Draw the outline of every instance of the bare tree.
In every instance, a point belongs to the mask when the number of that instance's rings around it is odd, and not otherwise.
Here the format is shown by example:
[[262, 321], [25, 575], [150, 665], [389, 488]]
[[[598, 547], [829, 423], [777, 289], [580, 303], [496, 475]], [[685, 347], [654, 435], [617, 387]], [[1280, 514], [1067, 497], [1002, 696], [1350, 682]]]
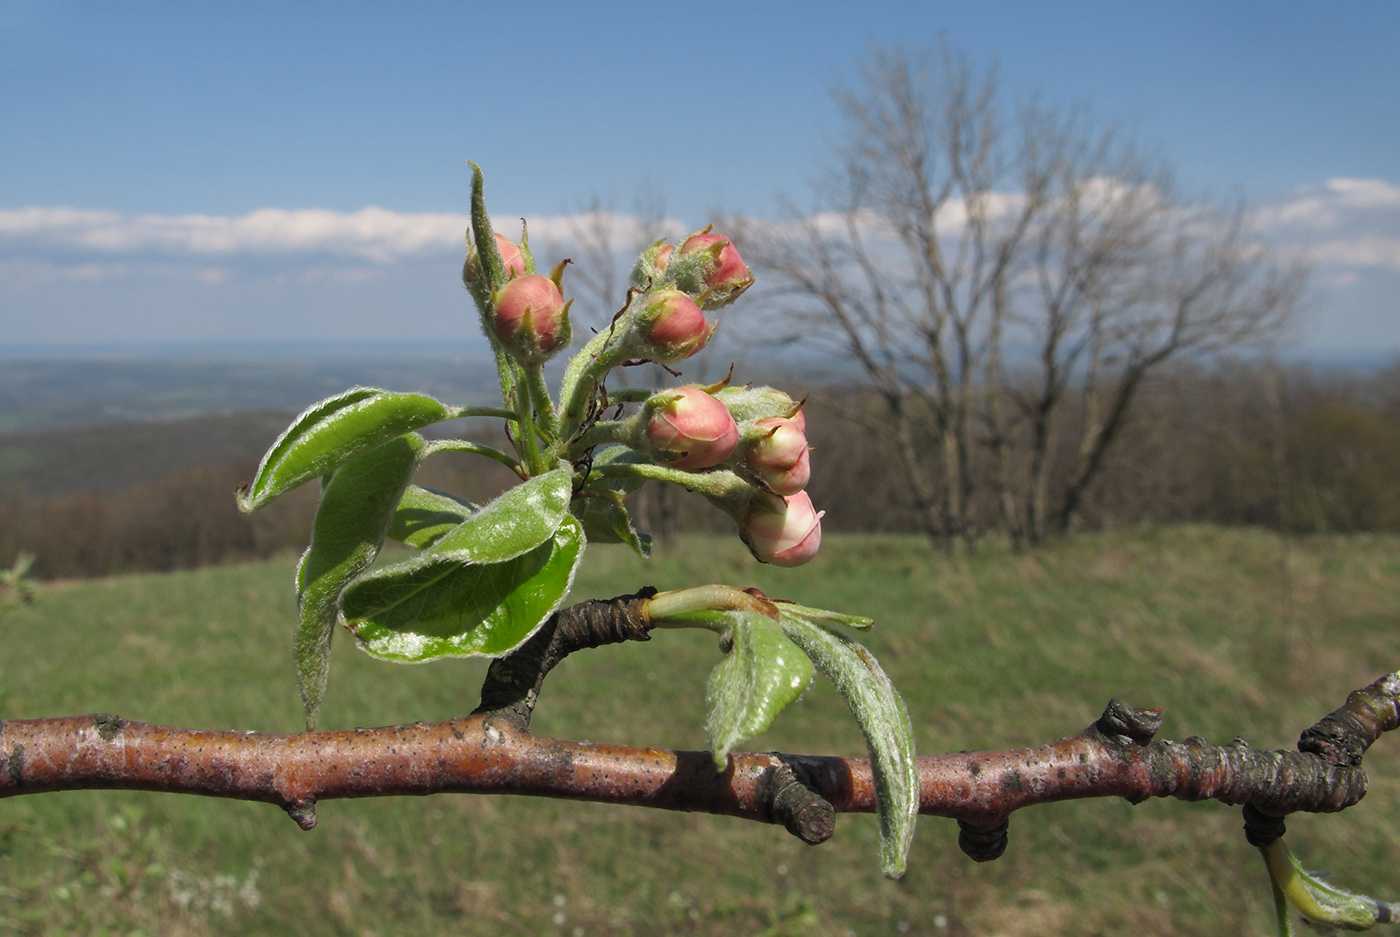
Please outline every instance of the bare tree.
[[[777, 224], [748, 223], [744, 230], [745, 255], [776, 278], [784, 312], [808, 340], [838, 351], [880, 398], [902, 468], [927, 535], [945, 550], [974, 545], [989, 524], [999, 524], [1020, 544], [1069, 528], [1128, 416], [1137, 390], [1157, 366], [1182, 354], [1219, 351], [1271, 336], [1286, 316], [1302, 283], [1302, 271], [1284, 268], [1249, 236], [1245, 213], [1177, 200], [1167, 175], [1112, 130], [1097, 130], [1088, 115], [1027, 104], [1008, 117], [993, 71], [979, 73], [946, 46], [938, 57], [877, 49], [863, 66], [860, 85], [836, 92], [847, 126], [835, 169], [817, 186], [818, 210]], [[1066, 426], [1077, 429], [1078, 445], [1065, 445]]]

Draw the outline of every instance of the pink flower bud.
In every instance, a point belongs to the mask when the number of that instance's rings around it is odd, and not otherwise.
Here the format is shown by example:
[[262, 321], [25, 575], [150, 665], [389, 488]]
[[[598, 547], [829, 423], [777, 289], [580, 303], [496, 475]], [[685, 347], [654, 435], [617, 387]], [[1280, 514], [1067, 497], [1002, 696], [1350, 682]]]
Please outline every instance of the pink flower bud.
[[650, 290], [653, 286], [661, 283], [675, 247], [664, 240], [658, 240], [642, 251], [631, 273], [632, 284], [642, 290]]
[[698, 386], [688, 385], [655, 395], [647, 405], [649, 413], [646, 431], [648, 440], [670, 467], [686, 469], [706, 468], [721, 463], [733, 452], [738, 442], [738, 427], [724, 404]]
[[[519, 245], [498, 233], [494, 234], [497, 247], [502, 259], [507, 279], [527, 273], [525, 260]], [[469, 246], [463, 272], [464, 282], [471, 283], [479, 274], [479, 257], [475, 245]]]
[[810, 451], [805, 435], [795, 420], [783, 418], [765, 418], [757, 421], [755, 425], [763, 434], [752, 442], [745, 453], [746, 462], [769, 489], [779, 495], [793, 495], [803, 490], [810, 479]]
[[732, 302], [753, 283], [754, 279], [749, 267], [745, 264], [734, 245], [724, 236], [707, 232], [693, 235], [685, 240], [679, 248], [679, 254], [685, 256], [704, 252], [710, 256], [710, 262], [700, 275], [705, 292], [702, 296], [701, 305], [705, 308], [719, 308]]
[[662, 364], [676, 363], [693, 355], [704, 347], [713, 331], [700, 308], [687, 294], [678, 290], [665, 290], [654, 294], [648, 300], [647, 313], [650, 318], [647, 339], [653, 350], [645, 357]]
[[664, 272], [668, 266], [670, 258], [674, 250], [674, 245], [667, 243], [663, 243], [657, 246], [650, 259], [652, 263], [658, 271]]
[[824, 513], [815, 511], [808, 495], [804, 491], [783, 498], [760, 492], [755, 495], [741, 526], [740, 534], [754, 556], [762, 562], [784, 567], [799, 566], [811, 560], [819, 550], [821, 538], [820, 520]]
[[530, 362], [543, 361], [569, 342], [571, 335], [568, 313], [569, 306], [553, 279], [539, 274], [527, 274], [508, 280], [495, 294], [494, 323], [498, 338], [522, 360]]

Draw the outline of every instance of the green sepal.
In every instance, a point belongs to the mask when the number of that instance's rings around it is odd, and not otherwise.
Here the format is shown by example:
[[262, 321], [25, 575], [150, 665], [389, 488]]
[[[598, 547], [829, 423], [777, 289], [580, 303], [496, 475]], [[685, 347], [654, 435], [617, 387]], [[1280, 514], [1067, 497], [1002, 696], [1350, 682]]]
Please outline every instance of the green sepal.
[[459, 563], [445, 557], [431, 565], [405, 570], [401, 566], [378, 570], [350, 585], [342, 599], [342, 615], [364, 651], [382, 659], [401, 662], [424, 662], [445, 657], [503, 656], [525, 642], [559, 607], [567, 595], [586, 543], [581, 526], [572, 517], [564, 517], [550, 538], [530, 550], [504, 562], [487, 564]]
[[[504, 263], [496, 243], [484, 197], [484, 178], [480, 168], [475, 162], [467, 161], [472, 170], [471, 205], [470, 210], [471, 228], [470, 233], [482, 267], [488, 276], [467, 284], [483, 316], [487, 314], [492, 302], [491, 297], [494, 292], [505, 280]], [[488, 335], [496, 345], [495, 336], [488, 329]]]
[[425, 444], [421, 437], [410, 432], [346, 462], [326, 480], [313, 526], [311, 542], [298, 565], [296, 578], [300, 619], [294, 637], [294, 653], [299, 688], [309, 730], [315, 727], [329, 674], [331, 637], [337, 620], [337, 603], [346, 584], [370, 567], [378, 553], [401, 497], [412, 476]]
[[724, 659], [712, 670], [707, 687], [707, 729], [717, 769], [724, 770], [729, 753], [735, 746], [766, 731], [776, 717], [805, 690], [813, 677], [813, 664], [810, 658], [784, 634], [778, 622], [764, 615], [753, 612], [730, 612], [732, 625], [722, 638], [729, 648]]
[[388, 535], [390, 539], [423, 549], [430, 547], [444, 535], [457, 527], [479, 511], [479, 507], [443, 491], [411, 485], [405, 491], [393, 516]]
[[882, 871], [890, 879], [904, 875], [907, 854], [914, 834], [919, 807], [919, 782], [910, 720], [904, 702], [872, 654], [857, 642], [794, 610], [792, 606], [778, 603], [783, 632], [807, 654], [818, 669], [830, 679], [846, 701], [865, 736], [871, 760], [880, 830]]
[[571, 506], [571, 512], [582, 524], [588, 541], [598, 543], [624, 543], [642, 558], [649, 558], [653, 539], [649, 534], [638, 533], [625, 506], [623, 494], [613, 489], [587, 489], [581, 497], [575, 499]]
[[390, 392], [375, 388], [357, 387], [322, 401], [305, 410], [275, 442], [263, 458], [251, 485], [237, 495], [241, 511], [252, 512], [289, 490], [332, 471], [358, 455], [422, 427], [455, 417], [459, 411], [423, 394]]

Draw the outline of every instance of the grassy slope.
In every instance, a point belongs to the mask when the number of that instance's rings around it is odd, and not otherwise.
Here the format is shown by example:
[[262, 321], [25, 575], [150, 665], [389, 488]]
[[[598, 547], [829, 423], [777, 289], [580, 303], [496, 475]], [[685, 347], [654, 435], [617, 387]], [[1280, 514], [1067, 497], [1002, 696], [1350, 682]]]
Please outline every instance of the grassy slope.
[[[923, 819], [905, 882], [878, 877], [872, 817], [843, 817], [832, 843], [807, 848], [776, 828], [726, 819], [525, 799], [458, 796], [323, 804], [318, 829], [305, 835], [273, 807], [145, 794], [81, 792], [0, 801], [0, 933], [242, 934], [651, 934], [1231, 934], [1268, 933], [1267, 886], [1233, 808], [1156, 801], [1133, 808], [1120, 801], [1049, 805], [1013, 817], [1008, 856], [977, 866], [957, 852], [952, 822]], [[870, 643], [906, 695], [923, 751], [1036, 744], [1081, 729], [1112, 696], [1167, 709], [1163, 734], [1282, 747], [1353, 688], [1398, 665], [1400, 538], [1315, 539], [1285, 547], [1271, 534], [1191, 528], [1082, 537], [1030, 558], [989, 551], [964, 562], [934, 560], [919, 542], [886, 537], [831, 538], [816, 562], [796, 572], [757, 567], [728, 539], [644, 567], [623, 553], [595, 547], [575, 597], [723, 580], [877, 617]], [[0, 619], [0, 716], [27, 717], [97, 711], [188, 726], [293, 731], [299, 719], [289, 660], [290, 560], [185, 573], [44, 586], [37, 604]], [[666, 632], [648, 644], [590, 651], [572, 658], [547, 682], [535, 728], [542, 733], [637, 744], [703, 748], [703, 679], [718, 655], [709, 637]], [[1335, 870], [1338, 883], [1392, 895], [1400, 891], [1400, 751], [1387, 739], [1370, 758], [1372, 795], [1342, 817], [1295, 817], [1288, 839], [1306, 861]], [[369, 660], [340, 640], [323, 721], [325, 728], [447, 718], [474, 707], [481, 662], [395, 668]], [[862, 743], [833, 691], [819, 683], [754, 748], [857, 754]]]

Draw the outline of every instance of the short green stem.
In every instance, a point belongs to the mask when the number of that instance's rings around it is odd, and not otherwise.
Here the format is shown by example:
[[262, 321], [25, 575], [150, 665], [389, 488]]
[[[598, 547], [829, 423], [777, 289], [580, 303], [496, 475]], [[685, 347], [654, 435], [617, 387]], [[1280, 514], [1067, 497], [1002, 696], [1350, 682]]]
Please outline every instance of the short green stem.
[[488, 417], [504, 419], [510, 421], [516, 420], [517, 416], [515, 412], [503, 408], [489, 407], [462, 407], [454, 409], [455, 414], [453, 418]]
[[630, 478], [659, 481], [679, 485], [693, 491], [697, 491], [714, 498], [723, 498], [733, 494], [737, 487], [747, 489], [752, 487], [733, 472], [722, 469], [694, 472], [647, 463], [640, 464], [624, 463], [611, 463], [594, 467], [593, 476], [604, 478]]
[[657, 392], [651, 388], [635, 387], [637, 388], [622, 388], [608, 393], [608, 402], [612, 405], [627, 403], [637, 403], [646, 401]]
[[514, 403], [516, 416], [516, 433], [513, 439], [514, 446], [523, 464], [527, 469], [530, 476], [536, 476], [546, 471], [546, 462], [539, 447], [528, 391], [525, 387], [517, 366], [512, 362], [510, 366], [514, 385], [514, 392], [510, 401]]
[[525, 383], [538, 424], [550, 439], [558, 439], [559, 422], [543, 372], [542, 365], [532, 364], [524, 366]]
[[626, 443], [630, 442], [629, 421], [601, 421], [588, 428], [575, 440], [569, 446], [571, 454], [580, 454], [588, 449], [613, 443]]
[[506, 453], [487, 445], [459, 439], [437, 440], [428, 444], [423, 451], [424, 457], [441, 452], [466, 452], [485, 456], [506, 466], [516, 473], [520, 475], [521, 467], [517, 460]]
[[612, 335], [610, 330], [605, 330], [592, 338], [570, 361], [561, 383], [560, 395], [561, 437], [567, 438], [577, 432], [588, 415], [588, 402], [612, 366], [604, 359]]
[[645, 607], [648, 616], [655, 627], [703, 627], [721, 631], [725, 627], [722, 616], [715, 616], [708, 613], [744, 611], [760, 614], [777, 620], [777, 610], [770, 601], [735, 587], [719, 584], [701, 586], [659, 593], [648, 600]]

